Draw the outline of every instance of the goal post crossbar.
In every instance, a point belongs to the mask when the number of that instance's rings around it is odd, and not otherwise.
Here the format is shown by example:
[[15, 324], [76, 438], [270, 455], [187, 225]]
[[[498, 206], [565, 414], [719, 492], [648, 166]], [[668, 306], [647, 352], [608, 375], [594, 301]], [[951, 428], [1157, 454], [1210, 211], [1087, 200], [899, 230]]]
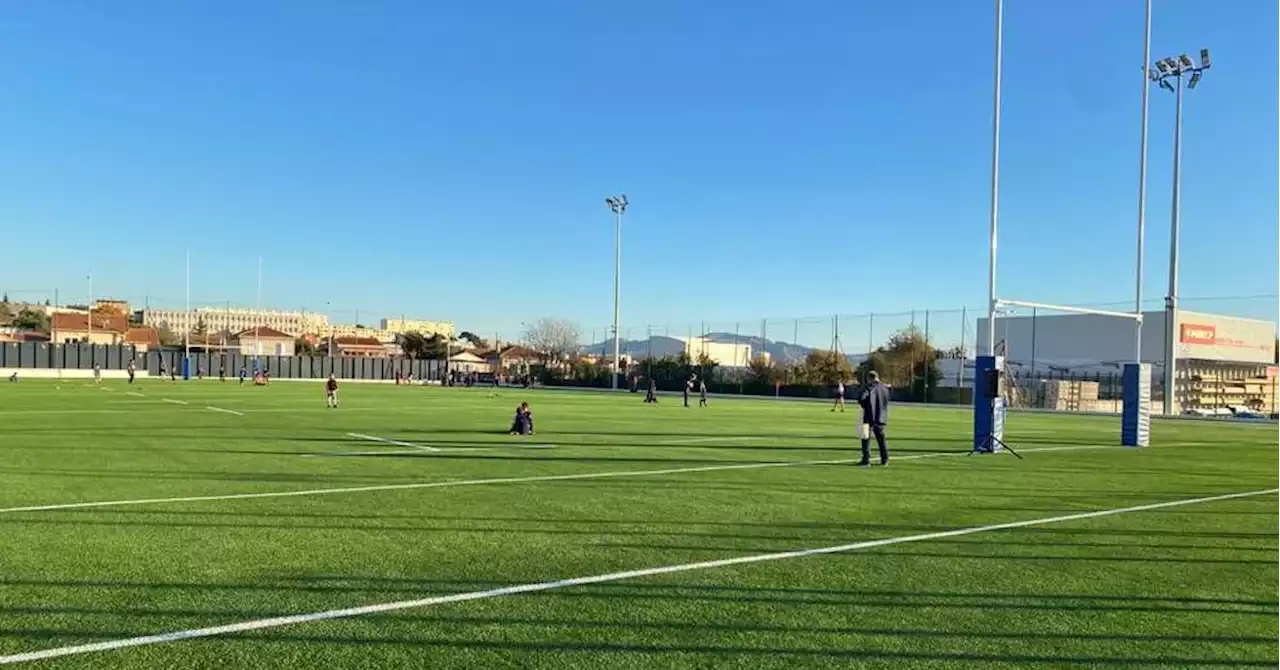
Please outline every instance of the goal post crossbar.
[[[975, 358], [974, 411], [974, 453], [990, 453], [1002, 450], [1005, 407], [1001, 397], [999, 380], [1004, 367], [1004, 357], [992, 354]], [[1121, 415], [1121, 445], [1128, 447], [1146, 447], [1150, 442], [1150, 418], [1151, 406], [1150, 364], [1135, 361], [1124, 366], [1123, 383], [1123, 405]], [[1134, 322], [1136, 331], [1142, 327], [1143, 316], [1140, 311], [1128, 312], [1018, 300], [994, 298], [992, 302], [993, 314], [1003, 307], [1016, 307], [1117, 318]], [[994, 332], [994, 324], [989, 324], [990, 332]], [[984, 373], [980, 380], [979, 372]]]
[[1129, 319], [1142, 323], [1143, 317], [1141, 313], [1097, 309], [1018, 300], [1004, 299], [996, 299], [996, 307], [1017, 307], [1049, 310], [1070, 313], [1087, 314]]

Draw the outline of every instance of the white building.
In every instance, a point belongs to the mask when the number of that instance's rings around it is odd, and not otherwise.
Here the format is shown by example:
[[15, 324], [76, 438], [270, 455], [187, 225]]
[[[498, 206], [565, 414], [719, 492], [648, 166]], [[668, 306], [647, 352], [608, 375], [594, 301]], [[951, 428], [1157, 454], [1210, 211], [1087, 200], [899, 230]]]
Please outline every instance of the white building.
[[688, 337], [670, 336], [683, 343], [684, 353], [695, 362], [704, 355], [719, 366], [724, 367], [745, 367], [749, 364], [752, 354], [751, 344], [718, 342], [706, 337], [695, 336]]
[[328, 330], [328, 316], [322, 313], [266, 309], [224, 308], [199, 307], [192, 310], [144, 309], [137, 312], [137, 316], [144, 326], [166, 328], [176, 334], [195, 331], [202, 323], [206, 332], [213, 333], [224, 331], [235, 333], [256, 327], [266, 327], [295, 336], [306, 334], [325, 334]]
[[434, 334], [438, 334], [446, 338], [454, 336], [455, 326], [452, 322], [399, 318], [381, 318], [380, 329], [396, 333], [402, 333], [417, 332], [428, 337]]
[[[1070, 374], [1119, 373], [1124, 363], [1132, 362], [1135, 352], [1135, 326], [1133, 320], [1099, 315], [1053, 313], [1033, 316], [1021, 315], [996, 319], [995, 340], [1003, 345], [1004, 354], [1014, 374], [1031, 376], [1046, 375], [1052, 372]], [[1174, 326], [1177, 367], [1175, 371], [1175, 408], [1193, 408], [1201, 403], [1207, 381], [1220, 386], [1225, 382], [1266, 378], [1268, 368], [1274, 364], [1276, 353], [1276, 324], [1272, 322], [1180, 310], [1176, 313]], [[1166, 314], [1162, 311], [1144, 312], [1140, 350], [1142, 361], [1152, 364], [1152, 385], [1155, 396], [1163, 397], [1165, 352]], [[987, 319], [979, 319], [977, 341], [981, 349], [987, 338]]]

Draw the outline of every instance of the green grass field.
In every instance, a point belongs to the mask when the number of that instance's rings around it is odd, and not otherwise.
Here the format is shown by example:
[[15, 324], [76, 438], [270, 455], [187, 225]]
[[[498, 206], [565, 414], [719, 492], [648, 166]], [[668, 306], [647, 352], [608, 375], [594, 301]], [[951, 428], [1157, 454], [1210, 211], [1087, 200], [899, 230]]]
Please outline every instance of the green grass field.
[[[1157, 421], [1149, 450], [1119, 448], [1119, 418], [1011, 414], [1006, 437], [1026, 455], [968, 456], [969, 412], [944, 408], [895, 407], [889, 432], [894, 460], [888, 468], [858, 469], [853, 413], [830, 413], [825, 405], [767, 400], [712, 400], [712, 407], [685, 409], [671, 396], [650, 407], [637, 395], [344, 385], [341, 409], [325, 409], [320, 382], [237, 387], [234, 383], [87, 383], [25, 381], [0, 388], [0, 657], [104, 641], [643, 569], [823, 547], [1277, 488], [1277, 427]], [[285, 625], [35, 660], [35, 668], [520, 668], [1045, 667], [1277, 667], [1277, 496], [1265, 494], [747, 563], [713, 566]], [[531, 401], [538, 433], [521, 439], [504, 434], [515, 404]]]

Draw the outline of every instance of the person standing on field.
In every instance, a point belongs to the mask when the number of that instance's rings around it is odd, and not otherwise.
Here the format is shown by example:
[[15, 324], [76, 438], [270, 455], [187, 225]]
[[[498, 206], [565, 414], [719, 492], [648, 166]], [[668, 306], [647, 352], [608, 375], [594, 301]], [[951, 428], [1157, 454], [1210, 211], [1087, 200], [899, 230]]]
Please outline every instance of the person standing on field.
[[838, 408], [840, 412], [845, 412], [845, 395], [846, 391], [844, 381], [842, 378], [838, 383], [835, 389], [835, 400], [831, 411], [835, 412]]
[[338, 383], [333, 374], [330, 374], [326, 382], [326, 407], [337, 408], [338, 406]]
[[[887, 421], [890, 399], [889, 389], [881, 383], [878, 372], [871, 370], [866, 374], [867, 382], [859, 396], [859, 403], [862, 408], [862, 422], [874, 436], [878, 444], [881, 466], [887, 465], [889, 458], [884, 431]], [[870, 467], [870, 436], [865, 429], [860, 436], [862, 456], [859, 466]]]

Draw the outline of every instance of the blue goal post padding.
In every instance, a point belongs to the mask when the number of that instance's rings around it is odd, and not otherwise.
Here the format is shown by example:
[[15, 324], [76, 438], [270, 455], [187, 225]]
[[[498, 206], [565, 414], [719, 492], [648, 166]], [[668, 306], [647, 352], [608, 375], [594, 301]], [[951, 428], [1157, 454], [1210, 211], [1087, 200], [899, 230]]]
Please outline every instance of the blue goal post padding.
[[1128, 363], [1123, 367], [1122, 446], [1144, 447], [1149, 445], [1150, 434], [1151, 386], [1151, 365], [1144, 363]]
[[998, 393], [992, 394], [987, 382], [989, 372], [993, 370], [1003, 371], [1005, 359], [1001, 356], [977, 356], [974, 363], [973, 388], [973, 407], [974, 411], [973, 434], [973, 450], [978, 451], [1000, 451], [1000, 442], [988, 441], [989, 436], [1002, 441], [1005, 409], [1004, 399], [1000, 397]]

